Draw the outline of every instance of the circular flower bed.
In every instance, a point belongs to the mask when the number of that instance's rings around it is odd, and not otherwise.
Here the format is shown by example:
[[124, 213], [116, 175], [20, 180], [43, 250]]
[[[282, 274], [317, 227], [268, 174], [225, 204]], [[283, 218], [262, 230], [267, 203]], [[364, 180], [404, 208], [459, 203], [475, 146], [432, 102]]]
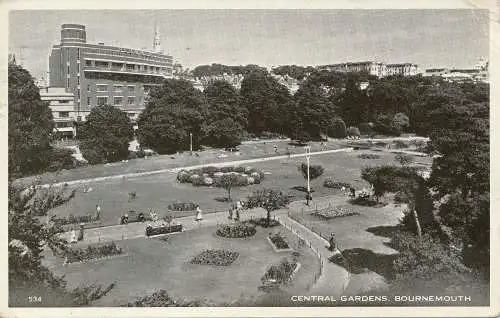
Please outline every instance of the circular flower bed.
[[223, 266], [227, 266], [231, 264], [236, 260], [240, 253], [226, 250], [206, 250], [201, 253], [193, 258], [190, 262], [192, 264], [206, 265]]
[[229, 238], [240, 238], [249, 237], [255, 235], [256, 231], [256, 230], [255, 226], [251, 226], [249, 225], [245, 222], [241, 222], [239, 223], [228, 225], [221, 225], [217, 230], [216, 234], [219, 236]]
[[198, 169], [188, 170], [181, 170], [177, 176], [177, 180], [182, 183], [190, 183], [195, 186], [211, 186], [217, 183], [224, 175], [231, 174], [238, 176], [240, 184], [247, 185], [256, 184], [260, 184], [264, 177], [264, 173], [257, 169], [247, 166], [217, 167], [209, 166]]

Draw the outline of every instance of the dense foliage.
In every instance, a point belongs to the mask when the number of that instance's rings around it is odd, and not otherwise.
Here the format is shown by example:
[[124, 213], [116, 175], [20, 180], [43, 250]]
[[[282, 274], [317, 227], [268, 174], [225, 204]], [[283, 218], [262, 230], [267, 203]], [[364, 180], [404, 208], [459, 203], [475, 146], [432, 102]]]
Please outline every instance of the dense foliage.
[[55, 192], [52, 188], [41, 192], [34, 187], [23, 189], [10, 185], [8, 191], [8, 231], [9, 293], [9, 306], [28, 306], [27, 300], [29, 295], [35, 295], [43, 297], [44, 306], [76, 306], [89, 305], [94, 301], [104, 296], [113, 288], [114, 283], [104, 288], [92, 285], [71, 290], [66, 290], [66, 281], [61, 277], [57, 277], [42, 263], [44, 249], [48, 248], [57, 255], [63, 255], [67, 248], [67, 242], [58, 235], [63, 230], [56, 220], [55, 216], [50, 217], [50, 222], [42, 223], [38, 216], [46, 217], [50, 209], [65, 203], [73, 197], [74, 193]]
[[290, 197], [279, 191], [272, 189], [265, 188], [263, 189], [255, 190], [247, 199], [245, 203], [245, 208], [249, 209], [256, 208], [263, 208], [267, 213], [267, 223], [269, 224], [271, 221], [271, 212], [285, 207], [290, 201]]
[[54, 126], [52, 113], [47, 103], [42, 102], [40, 97], [39, 90], [36, 86], [29, 72], [24, 69], [20, 66], [13, 64], [8, 64], [8, 143], [9, 147], [8, 152], [8, 171], [11, 178], [42, 172], [49, 166], [52, 149], [51, 150], [50, 142]]
[[255, 235], [256, 231], [256, 227], [246, 222], [239, 222], [234, 224], [224, 224], [219, 226], [216, 232], [218, 236], [229, 238], [242, 238], [249, 237]]
[[83, 249], [67, 249], [64, 254], [67, 259], [67, 263], [83, 262], [95, 259], [117, 255], [123, 254], [123, 249], [118, 246], [113, 242], [112, 243], [95, 246], [90, 245]]
[[133, 129], [129, 118], [126, 113], [115, 107], [107, 105], [92, 108], [91, 112], [87, 117], [87, 121], [82, 125], [79, 131], [80, 144], [80, 148], [83, 155], [91, 164], [113, 162], [127, 159], [129, 154], [128, 150], [129, 144], [133, 137]]

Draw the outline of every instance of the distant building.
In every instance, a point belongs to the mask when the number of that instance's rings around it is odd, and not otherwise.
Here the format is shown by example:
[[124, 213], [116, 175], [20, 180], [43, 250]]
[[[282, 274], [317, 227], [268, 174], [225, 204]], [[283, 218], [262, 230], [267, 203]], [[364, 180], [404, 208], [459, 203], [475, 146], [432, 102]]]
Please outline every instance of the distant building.
[[363, 62], [351, 62], [335, 64], [320, 66], [318, 68], [319, 70], [323, 70], [343, 72], [364, 72], [374, 76], [381, 77], [385, 77], [387, 72], [385, 63], [370, 61], [365, 61]]
[[450, 68], [434, 68], [425, 70], [424, 76], [438, 76], [448, 81], [452, 81], [461, 82], [465, 81], [482, 82], [489, 82], [489, 62], [485, 59], [481, 59], [473, 68], [455, 69], [457, 68], [448, 69]]
[[418, 74], [419, 73], [418, 69], [418, 65], [411, 63], [400, 63], [398, 64], [387, 64], [386, 67], [386, 75], [389, 76], [414, 76]]
[[57, 87], [47, 87], [40, 82], [40, 96], [42, 101], [48, 102], [53, 115], [55, 125], [54, 132], [57, 138], [72, 138], [76, 136], [76, 129], [74, 122], [79, 119], [83, 121], [90, 111], [82, 112], [77, 111], [75, 105], [74, 94], [66, 92], [65, 88]]
[[140, 112], [144, 109], [149, 90], [153, 87], [161, 84], [164, 79], [172, 77], [173, 60], [172, 56], [163, 54], [161, 49], [159, 31], [156, 27], [153, 43], [153, 51], [140, 50], [104, 45], [104, 43], [94, 44], [87, 43], [85, 26], [78, 24], [63, 24], [61, 31], [61, 43], [53, 46], [49, 58], [50, 88], [62, 88], [66, 94], [74, 94], [74, 107], [76, 113], [84, 113], [89, 111], [95, 106], [107, 104], [115, 106], [128, 113], [130, 118], [136, 120]]

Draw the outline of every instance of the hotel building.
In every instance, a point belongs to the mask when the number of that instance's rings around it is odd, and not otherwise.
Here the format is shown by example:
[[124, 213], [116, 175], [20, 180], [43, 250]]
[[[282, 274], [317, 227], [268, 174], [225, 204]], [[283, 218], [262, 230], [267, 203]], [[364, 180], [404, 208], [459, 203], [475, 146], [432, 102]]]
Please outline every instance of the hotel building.
[[154, 86], [161, 85], [164, 80], [172, 77], [173, 60], [172, 56], [164, 54], [160, 46], [160, 36], [156, 27], [152, 51], [131, 49], [106, 45], [104, 43], [92, 44], [86, 42], [86, 33], [85, 26], [77, 24], [62, 24], [60, 44], [54, 45], [49, 56], [49, 88], [63, 88], [64, 92], [74, 96], [74, 112], [76, 121], [85, 121], [88, 114], [93, 107], [106, 104], [115, 106], [127, 112], [132, 121], [136, 120], [140, 112], [144, 109], [149, 90]]
[[363, 62], [352, 62], [335, 64], [320, 66], [317, 69], [324, 70], [342, 72], [363, 72], [375, 76], [379, 77], [383, 77], [395, 75], [406, 76], [413, 76], [418, 74], [418, 65], [411, 63], [388, 64], [372, 61], [367, 61]]

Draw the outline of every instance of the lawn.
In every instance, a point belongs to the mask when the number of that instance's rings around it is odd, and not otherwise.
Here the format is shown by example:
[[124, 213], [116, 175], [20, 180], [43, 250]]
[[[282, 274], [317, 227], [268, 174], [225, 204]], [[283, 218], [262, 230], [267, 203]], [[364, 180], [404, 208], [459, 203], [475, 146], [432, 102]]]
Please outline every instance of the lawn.
[[[147, 176], [109, 180], [91, 183], [92, 191], [88, 193], [83, 193], [83, 186], [75, 186], [78, 190], [75, 198], [50, 212], [59, 216], [82, 215], [95, 212], [96, 204], [101, 205], [101, 225], [110, 225], [117, 224], [121, 215], [131, 210], [148, 213], [150, 209], [158, 211], [160, 218], [167, 213], [167, 206], [174, 202], [193, 202], [200, 205], [204, 213], [228, 210], [228, 203], [216, 201], [215, 197], [224, 197], [227, 192], [223, 189], [212, 187], [195, 187], [188, 183], [181, 184], [176, 179], [176, 174], [171, 172]], [[369, 151], [354, 151], [350, 153], [337, 153], [313, 156], [310, 164], [321, 164], [325, 169], [324, 174], [311, 182], [314, 191], [313, 196], [313, 205], [315, 198], [338, 193], [338, 190], [330, 189], [323, 186], [323, 182], [327, 178], [350, 183], [358, 189], [369, 185], [360, 178], [360, 168], [371, 165], [392, 164], [395, 155], [390, 153]], [[295, 199], [304, 199], [305, 193], [293, 188], [299, 186], [305, 186], [305, 181], [297, 167], [305, 158], [293, 158], [280, 160], [255, 163], [250, 166], [263, 170], [265, 174], [265, 180], [259, 185], [254, 185], [231, 190], [233, 199], [244, 198], [256, 189], [264, 187], [276, 188], [291, 194]], [[362, 153], [376, 153], [380, 155], [380, 159], [361, 159], [357, 156]], [[174, 217], [194, 215], [192, 211], [186, 212], [172, 212]], [[129, 194], [132, 190], [137, 192], [137, 198], [129, 203]], [[429, 158], [417, 158], [421, 161], [429, 163]]]
[[[27, 177], [16, 181], [24, 184], [30, 184], [35, 181], [41, 182], [43, 184], [55, 182], [61, 182], [82, 179], [131, 173], [159, 170], [184, 166], [198, 165], [208, 163], [223, 162], [273, 156], [281, 155], [285, 155], [287, 146], [291, 153], [304, 153], [303, 147], [297, 147], [289, 145], [289, 141], [273, 141], [238, 145], [239, 153], [226, 152], [220, 149], [216, 149], [208, 148], [203, 151], [196, 152], [199, 156], [185, 152], [169, 155], [161, 155], [150, 157], [130, 160], [127, 162], [119, 162], [104, 164], [94, 165], [56, 172], [45, 173], [39, 176]], [[320, 142], [311, 142], [311, 151], [315, 151], [337, 149], [345, 146], [344, 142], [340, 140], [333, 140], [326, 143], [322, 146]], [[278, 146], [278, 154], [274, 149], [274, 145]], [[221, 159], [221, 155], [226, 156]]]
[[[109, 284], [115, 281], [117, 286], [105, 297], [97, 302], [95, 306], [118, 306], [160, 289], [165, 289], [173, 297], [193, 300], [206, 298], [215, 303], [227, 303], [244, 299], [258, 299], [267, 295], [257, 289], [268, 266], [278, 262], [285, 256], [290, 257], [291, 252], [275, 253], [266, 238], [270, 231], [280, 230], [292, 246], [296, 246], [296, 237], [282, 227], [267, 229], [258, 228], [255, 236], [244, 239], [225, 239], [214, 235], [216, 229], [211, 227], [169, 236], [166, 242], [156, 239], [138, 239], [121, 241], [116, 244], [123, 248], [127, 256], [92, 262], [85, 264], [72, 264], [65, 267], [61, 266], [62, 260], [49, 256], [45, 260], [57, 275], [65, 274], [70, 288], [83, 284]], [[298, 260], [302, 266], [295, 276], [292, 284], [287, 289], [291, 292], [303, 294], [311, 283], [315, 273], [319, 266], [319, 261], [308, 247], [304, 247], [299, 250], [301, 254]], [[206, 249], [222, 249], [238, 252], [239, 256], [230, 266], [214, 266], [190, 264], [191, 259]]]

